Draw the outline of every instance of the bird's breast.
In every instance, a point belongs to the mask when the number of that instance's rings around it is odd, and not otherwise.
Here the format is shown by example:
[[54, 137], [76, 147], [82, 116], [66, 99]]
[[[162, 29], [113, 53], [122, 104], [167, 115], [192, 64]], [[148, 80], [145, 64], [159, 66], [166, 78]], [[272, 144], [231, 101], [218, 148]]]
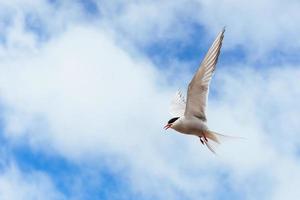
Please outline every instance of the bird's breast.
[[172, 126], [173, 129], [177, 131], [182, 133], [187, 134], [199, 135], [202, 131], [207, 129], [206, 123], [203, 121], [195, 117], [190, 117], [192, 118], [184, 118], [182, 119], [177, 123]]

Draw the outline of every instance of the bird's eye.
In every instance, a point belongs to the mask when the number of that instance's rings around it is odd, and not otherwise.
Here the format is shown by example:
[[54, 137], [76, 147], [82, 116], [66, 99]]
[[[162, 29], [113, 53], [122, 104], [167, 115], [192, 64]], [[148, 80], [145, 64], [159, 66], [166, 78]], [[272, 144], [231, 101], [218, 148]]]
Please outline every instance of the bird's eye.
[[176, 117], [171, 119], [168, 121], [168, 124], [173, 123], [180, 117]]

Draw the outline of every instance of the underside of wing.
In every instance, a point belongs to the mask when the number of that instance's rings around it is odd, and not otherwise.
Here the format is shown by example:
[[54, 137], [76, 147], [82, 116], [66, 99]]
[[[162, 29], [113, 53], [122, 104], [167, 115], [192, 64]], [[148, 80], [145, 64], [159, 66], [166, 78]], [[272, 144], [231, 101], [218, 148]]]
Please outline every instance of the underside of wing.
[[218, 35], [207, 53], [200, 66], [189, 85], [188, 90], [187, 99], [187, 103], [185, 113], [186, 116], [195, 116], [205, 121], [206, 121], [206, 116], [205, 112], [207, 101], [208, 94], [209, 90], [209, 84], [216, 66], [220, 52], [224, 35], [225, 29], [223, 29]]
[[186, 101], [185, 98], [180, 91], [177, 91], [174, 97], [171, 102], [170, 109], [170, 113], [172, 117], [179, 117], [184, 115], [186, 105]]

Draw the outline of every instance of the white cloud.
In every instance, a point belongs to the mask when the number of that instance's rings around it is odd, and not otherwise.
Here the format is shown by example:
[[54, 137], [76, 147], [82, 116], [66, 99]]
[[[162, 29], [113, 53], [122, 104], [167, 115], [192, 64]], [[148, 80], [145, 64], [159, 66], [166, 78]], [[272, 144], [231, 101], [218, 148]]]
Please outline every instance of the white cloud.
[[140, 45], [148, 45], [158, 40], [164, 42], [170, 39], [176, 39], [185, 43], [189, 43], [195, 39], [193, 35], [196, 24], [201, 26], [205, 31], [200, 33], [202, 38], [208, 39], [212, 39], [223, 26], [227, 26], [226, 41], [223, 48], [233, 49], [238, 47], [242, 50], [246, 51], [246, 56], [249, 62], [258, 61], [272, 54], [274, 50], [279, 52], [278, 56], [282, 54], [286, 55], [289, 54], [293, 57], [299, 49], [298, 37], [300, 30], [298, 27], [299, 11], [300, 4], [296, 1], [265, 0], [261, 1], [238, 1], [234, 0], [212, 1], [201, 0], [169, 1], [129, 1], [106, 2], [97, 1], [103, 17], [102, 21], [106, 22], [107, 26], [114, 29], [119, 33], [136, 43]]
[[190, 6], [187, 4], [183, 8], [184, 1], [162, 1], [158, 2], [152, 1], [128, 1], [108, 2], [98, 1], [98, 6], [102, 14], [102, 23], [105, 24], [116, 31], [122, 33], [121, 39], [125, 37], [133, 42], [137, 43], [140, 45], [149, 45], [151, 42], [159, 40], [165, 40], [186, 37], [190, 34], [190, 29], [184, 29], [186, 19], [182, 19], [178, 16], [182, 15], [187, 16], [186, 12], [189, 10]]
[[[213, 199], [222, 186], [220, 173], [228, 174], [230, 184], [228, 187], [239, 193], [245, 193], [245, 198], [281, 199], [285, 196], [294, 197], [298, 196], [297, 187], [299, 178], [291, 179], [300, 176], [296, 169], [298, 165], [297, 151], [299, 144], [297, 137], [300, 129], [297, 118], [300, 112], [297, 106], [300, 96], [300, 91], [297, 85], [299, 73], [298, 66], [273, 66], [266, 70], [254, 70], [252, 66], [246, 63], [248, 67], [234, 66], [230, 68], [219, 66], [211, 88], [216, 94], [210, 101], [208, 113], [210, 127], [220, 133], [244, 136], [246, 140], [229, 142], [223, 146], [220, 157], [213, 157], [207, 149], [202, 148], [198, 139], [163, 131], [162, 127], [167, 119], [168, 103], [176, 89], [167, 86], [166, 76], [131, 44], [137, 41], [150, 42], [152, 34], [157, 33], [161, 37], [171, 32], [182, 4], [174, 4], [169, 11], [169, 4], [165, 2], [160, 6], [149, 2], [145, 4], [109, 5], [115, 9], [119, 6], [126, 6], [125, 11], [116, 16], [112, 13], [113, 20], [104, 22], [106, 28], [70, 24], [66, 29], [51, 27], [51, 33], [57, 29], [61, 32], [41, 46], [37, 46], [34, 40], [21, 28], [22, 24], [13, 28], [16, 34], [9, 35], [18, 44], [35, 44], [12, 50], [14, 56], [0, 62], [0, 90], [1, 102], [5, 107], [3, 115], [6, 138], [14, 141], [25, 140], [33, 147], [41, 151], [51, 151], [77, 162], [87, 162], [93, 165], [97, 165], [99, 157], [106, 156], [113, 171], [126, 172], [132, 191], [165, 199], [180, 199], [181, 195], [190, 199], [206, 198]], [[272, 36], [270, 40], [259, 40], [265, 37], [266, 32], [253, 32], [255, 24], [250, 23], [246, 36], [243, 23], [235, 21], [230, 17], [219, 20], [230, 8], [228, 4], [218, 7], [214, 3], [202, 2], [200, 17], [206, 28], [215, 31], [219, 25], [227, 20], [236, 25], [230, 26], [224, 43], [238, 44], [250, 41], [253, 48], [266, 43], [266, 49], [273, 49], [272, 42], [285, 40], [275, 31], [270, 31]], [[109, 23], [125, 31], [115, 37], [111, 35]], [[14, 182], [6, 187], [13, 188], [15, 184], [22, 184], [21, 175], [9, 170], [9, 174], [17, 174]], [[224, 12], [217, 12], [213, 21], [208, 13], [222, 7]], [[132, 35], [124, 43], [118, 44], [124, 33]], [[239, 20], [243, 22], [252, 16], [245, 11]], [[158, 16], [153, 14], [156, 8], [164, 13]], [[187, 37], [183, 35], [175, 33], [176, 37]], [[236, 8], [243, 5], [235, 2]], [[259, 8], [258, 17], [263, 13]], [[183, 76], [174, 72], [173, 76]], [[8, 53], [4, 49], [3, 57]], [[65, 18], [59, 18], [67, 23]]]
[[245, 50], [250, 51], [246, 54], [252, 59], [263, 59], [266, 53], [270, 53], [275, 49], [288, 54], [295, 50], [299, 49], [299, 42], [297, 42], [297, 38], [300, 31], [297, 27], [297, 19], [299, 18], [299, 14], [298, 10], [300, 5], [298, 1], [287, 1], [283, 2], [278, 0], [274, 1], [269, 0], [259, 1], [237, 1], [233, 0], [217, 1], [206, 1], [198, 0], [200, 11], [198, 12], [194, 12], [201, 24], [203, 24], [213, 33], [217, 31], [220, 26], [226, 25], [228, 28], [227, 38], [229, 39], [227, 43], [231, 46], [241, 45]]
[[63, 195], [56, 190], [48, 176], [40, 172], [26, 173], [21, 172], [14, 164], [9, 165], [5, 169], [0, 171], [0, 198], [3, 200], [12, 200], [35, 199], [47, 199], [51, 200], [55, 199], [57, 200], [61, 199], [65, 199]]

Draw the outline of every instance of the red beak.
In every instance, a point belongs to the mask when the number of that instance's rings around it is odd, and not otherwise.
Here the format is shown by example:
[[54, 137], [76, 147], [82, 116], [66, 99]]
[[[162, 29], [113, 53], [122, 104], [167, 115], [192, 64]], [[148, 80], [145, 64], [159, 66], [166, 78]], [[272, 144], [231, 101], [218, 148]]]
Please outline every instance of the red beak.
[[166, 130], [171, 127], [172, 124], [168, 124], [164, 126], [165, 131]]

